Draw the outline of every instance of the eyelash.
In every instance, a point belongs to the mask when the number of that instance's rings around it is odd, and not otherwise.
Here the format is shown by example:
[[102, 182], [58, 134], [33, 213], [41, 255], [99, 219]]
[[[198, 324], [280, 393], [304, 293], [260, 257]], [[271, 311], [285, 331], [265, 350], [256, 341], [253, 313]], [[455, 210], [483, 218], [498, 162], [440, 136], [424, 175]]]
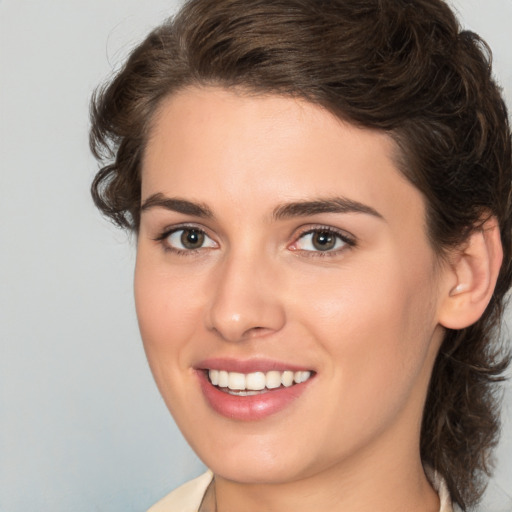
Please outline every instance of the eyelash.
[[333, 257], [337, 256], [348, 248], [352, 248], [356, 246], [356, 240], [351, 236], [346, 233], [331, 226], [316, 226], [306, 228], [297, 235], [292, 245], [296, 243], [307, 235], [317, 233], [326, 233], [334, 236], [343, 242], [344, 245], [339, 249], [322, 251], [318, 250], [314, 251], [315, 250], [293, 249], [297, 252], [301, 252], [305, 257], [318, 257], [322, 258], [327, 257]]
[[173, 253], [180, 256], [190, 256], [198, 253], [205, 248], [204, 247], [200, 247], [196, 249], [179, 249], [170, 245], [166, 240], [173, 234], [182, 231], [194, 231], [203, 235], [211, 239], [204, 229], [194, 225], [179, 225], [165, 230], [153, 240], [160, 243], [164, 250], [164, 251]]
[[[344, 245], [340, 248], [335, 250], [329, 250], [323, 251], [319, 250], [289, 249], [293, 251], [298, 252], [307, 257], [330, 257], [337, 256], [348, 248], [352, 248], [356, 246], [356, 240], [345, 233], [330, 226], [316, 226], [306, 228], [294, 237], [294, 241], [291, 245], [297, 244], [301, 239], [308, 235], [316, 233], [327, 233], [334, 236], [343, 242]], [[196, 249], [179, 249], [168, 244], [167, 239], [173, 234], [182, 231], [195, 231], [211, 239], [205, 230], [195, 225], [178, 225], [164, 231], [153, 240], [160, 243], [165, 251], [173, 253], [180, 256], [189, 256], [194, 255], [209, 247], [200, 247]]]

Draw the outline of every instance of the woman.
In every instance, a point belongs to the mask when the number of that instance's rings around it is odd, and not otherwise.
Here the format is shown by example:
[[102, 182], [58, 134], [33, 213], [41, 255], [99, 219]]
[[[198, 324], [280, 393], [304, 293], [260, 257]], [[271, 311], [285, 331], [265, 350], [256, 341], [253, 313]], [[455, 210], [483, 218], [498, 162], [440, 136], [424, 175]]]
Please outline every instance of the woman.
[[189, 0], [176, 17], [157, 28], [132, 54], [116, 78], [93, 98], [91, 144], [103, 166], [92, 184], [97, 206], [118, 224], [138, 234], [135, 293], [141, 335], [156, 383], [183, 434], [212, 472], [167, 496], [152, 511], [390, 510], [447, 511], [473, 506], [481, 495], [500, 421], [494, 387], [507, 366], [507, 355], [500, 352], [499, 329], [504, 297], [511, 280], [510, 212], [511, 142], [506, 109], [491, 75], [487, 46], [474, 34], [461, 31], [451, 10], [440, 0], [251, 0]]

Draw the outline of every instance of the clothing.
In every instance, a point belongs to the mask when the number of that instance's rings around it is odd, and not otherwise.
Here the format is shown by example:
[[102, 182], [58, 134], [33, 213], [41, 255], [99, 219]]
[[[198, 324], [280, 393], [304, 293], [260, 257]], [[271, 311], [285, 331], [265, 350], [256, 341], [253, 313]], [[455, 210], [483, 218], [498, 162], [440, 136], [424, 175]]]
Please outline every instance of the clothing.
[[[147, 512], [198, 512], [208, 487], [212, 481], [213, 475], [212, 471], [208, 471], [201, 476], [182, 485], [151, 507]], [[433, 471], [427, 469], [426, 474], [435, 490], [439, 493], [440, 507], [439, 512], [456, 512], [460, 509], [453, 507], [445, 481], [440, 475]]]
[[206, 491], [212, 480], [214, 474], [210, 471], [208, 471], [197, 478], [187, 482], [170, 493], [150, 508], [147, 512], [198, 512]]

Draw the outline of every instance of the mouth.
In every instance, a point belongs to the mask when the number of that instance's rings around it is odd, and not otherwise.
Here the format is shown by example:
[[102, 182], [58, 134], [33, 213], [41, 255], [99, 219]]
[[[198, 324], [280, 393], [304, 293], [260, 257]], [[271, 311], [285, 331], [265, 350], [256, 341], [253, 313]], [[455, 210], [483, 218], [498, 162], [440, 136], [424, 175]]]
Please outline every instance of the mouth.
[[248, 373], [233, 372], [225, 370], [211, 369], [206, 369], [204, 372], [210, 383], [219, 390], [225, 393], [236, 396], [251, 396], [263, 394], [281, 388], [289, 388], [308, 381], [313, 375], [313, 371], [297, 371], [289, 370], [279, 371], [275, 370], [264, 372], [259, 371]]
[[293, 404], [307, 393], [317, 372], [303, 367], [295, 367], [273, 361], [263, 360], [241, 361], [229, 359], [212, 359], [203, 362], [196, 369], [201, 389], [206, 402], [213, 411], [230, 420], [247, 421], [259, 421], [285, 410], [293, 410]]

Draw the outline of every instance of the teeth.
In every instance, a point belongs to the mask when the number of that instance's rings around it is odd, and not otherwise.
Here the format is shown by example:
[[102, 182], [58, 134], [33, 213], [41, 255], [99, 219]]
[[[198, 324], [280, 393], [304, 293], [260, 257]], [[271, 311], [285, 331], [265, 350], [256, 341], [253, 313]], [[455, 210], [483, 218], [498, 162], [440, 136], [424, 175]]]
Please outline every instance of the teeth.
[[209, 372], [209, 376], [210, 380], [213, 385], [218, 385], [219, 383], [219, 371], [217, 370], [210, 370]]
[[245, 390], [246, 388], [246, 378], [244, 374], [240, 373], [233, 372], [229, 372], [228, 387], [229, 389], [234, 390]]
[[270, 371], [266, 373], [266, 387], [269, 389], [275, 389], [281, 386], [281, 372], [277, 371]]
[[227, 371], [219, 371], [219, 377], [218, 386], [221, 387], [228, 387], [229, 381], [229, 376]]
[[251, 373], [246, 375], [246, 388], [251, 390], [255, 390], [257, 391], [265, 389], [266, 385], [266, 377], [265, 373], [261, 372]]
[[294, 373], [291, 371], [286, 371], [282, 373], [281, 378], [281, 384], [286, 387], [288, 387], [292, 386], [294, 379]]
[[[287, 387], [307, 381], [311, 376], [311, 371], [300, 371], [294, 372], [289, 370], [281, 372], [280, 371], [256, 372], [246, 374], [235, 372], [229, 372], [222, 370], [212, 370], [208, 371], [209, 378], [212, 384], [219, 387], [241, 392], [246, 391], [261, 391], [265, 389], [276, 389], [282, 386]], [[249, 395], [255, 393], [237, 393], [241, 395]]]
[[299, 371], [294, 373], [294, 382], [298, 384], [304, 382], [310, 378], [311, 374], [311, 372], [307, 371]]

